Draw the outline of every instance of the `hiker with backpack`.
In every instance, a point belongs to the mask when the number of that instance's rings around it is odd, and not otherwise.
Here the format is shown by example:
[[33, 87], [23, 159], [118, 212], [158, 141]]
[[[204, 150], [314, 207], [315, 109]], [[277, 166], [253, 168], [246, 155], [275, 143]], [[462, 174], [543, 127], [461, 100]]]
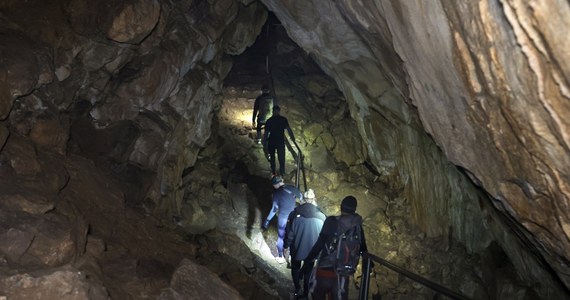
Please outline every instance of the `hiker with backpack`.
[[[326, 216], [317, 205], [314, 191], [310, 189], [305, 192], [303, 199], [302, 204], [294, 209], [289, 216], [287, 224], [286, 233], [285, 248], [290, 248], [291, 262], [291, 274], [295, 290], [295, 298], [308, 297], [310, 275], [313, 267], [313, 260], [306, 260], [310, 251], [317, 240]], [[301, 280], [303, 280], [303, 291], [301, 294]]]
[[255, 99], [253, 110], [252, 125], [253, 128], [256, 128], [256, 140], [257, 144], [262, 144], [261, 135], [261, 129], [265, 124], [267, 120], [271, 117], [273, 108], [274, 101], [272, 95], [271, 97], [269, 86], [268, 88], [265, 84], [262, 88], [262, 94]]
[[284, 184], [284, 179], [280, 176], [274, 176], [271, 181], [274, 188], [273, 197], [272, 195], [273, 201], [272, 207], [266, 219], [262, 225], [262, 229], [266, 230], [274, 216], [278, 213], [278, 236], [277, 243], [278, 257], [276, 258], [277, 262], [281, 264], [286, 262], [286, 258], [284, 256], [284, 243], [285, 231], [289, 214], [293, 211], [296, 205], [296, 196], [302, 202], [303, 197], [299, 189], [294, 186]]
[[264, 133], [264, 139], [267, 143], [267, 151], [269, 155], [270, 164], [272, 173], [275, 174], [276, 165], [275, 164], [275, 153], [277, 153], [279, 164], [279, 175], [285, 175], [285, 131], [286, 129], [292, 141], [295, 142], [295, 138], [288, 121], [285, 117], [280, 115], [280, 107], [276, 104], [273, 108], [273, 116], [267, 120]]
[[351, 196], [346, 196], [341, 203], [341, 216], [335, 216], [327, 217], [324, 223], [318, 239], [305, 260], [312, 260], [317, 259], [316, 265], [313, 269], [312, 275], [316, 283], [312, 289], [312, 299], [317, 300], [325, 299], [328, 295], [329, 299], [342, 300], [348, 299], [348, 287], [350, 278], [355, 272], [361, 254], [367, 252], [367, 248], [363, 229], [362, 228], [362, 217], [356, 213], [357, 201], [355, 197]]

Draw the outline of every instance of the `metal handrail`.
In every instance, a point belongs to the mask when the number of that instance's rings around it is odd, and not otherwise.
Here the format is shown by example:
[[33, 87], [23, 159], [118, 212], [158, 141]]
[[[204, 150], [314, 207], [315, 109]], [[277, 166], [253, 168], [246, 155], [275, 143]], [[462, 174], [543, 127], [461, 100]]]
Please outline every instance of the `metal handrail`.
[[361, 284], [359, 298], [361, 300], [367, 299], [368, 295], [371, 267], [372, 269], [372, 261], [380, 264], [396, 272], [409, 278], [414, 281], [423, 285], [439, 293], [452, 299], [465, 300], [469, 300], [470, 298], [456, 292], [416, 274], [409, 271], [386, 260], [368, 253], [363, 253], [362, 255], [363, 259]]
[[301, 177], [301, 173], [302, 171], [304, 185], [304, 189], [306, 192], [307, 188], [307, 184], [304, 170], [304, 166], [303, 159], [304, 161], [304, 156], [300, 148], [297, 143], [294, 140], [293, 142], [297, 149], [298, 153], [296, 161], [297, 166], [296, 175], [296, 185], [298, 189], [299, 187], [299, 178]]
[[293, 148], [290, 143], [289, 139], [285, 138], [286, 146], [289, 151], [290, 151], [296, 162], [297, 168], [296, 170], [295, 185], [298, 189], [300, 189], [300, 185], [299, 180], [302, 172], [304, 186], [304, 190], [307, 190], [307, 184], [303, 162], [304, 158], [303, 154], [299, 146], [294, 140], [292, 141], [295, 146], [296, 150], [297, 148], [297, 153]]

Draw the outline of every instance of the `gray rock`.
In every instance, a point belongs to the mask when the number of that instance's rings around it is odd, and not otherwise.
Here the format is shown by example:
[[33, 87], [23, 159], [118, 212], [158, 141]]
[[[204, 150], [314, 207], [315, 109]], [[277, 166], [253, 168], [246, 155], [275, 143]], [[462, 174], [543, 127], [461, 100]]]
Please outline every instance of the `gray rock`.
[[226, 284], [217, 276], [204, 267], [185, 259], [180, 264], [176, 270], [171, 280], [170, 287], [163, 290], [158, 299], [162, 300], [203, 299], [242, 299], [238, 292]]
[[0, 275], [0, 288], [2, 295], [8, 299], [20, 300], [35, 299], [58, 300], [81, 300], [85, 299], [100, 300], [110, 299], [109, 295], [105, 288], [99, 283], [88, 280], [82, 272], [69, 266], [59, 268], [46, 270], [41, 272], [31, 273], [22, 273], [10, 276]]

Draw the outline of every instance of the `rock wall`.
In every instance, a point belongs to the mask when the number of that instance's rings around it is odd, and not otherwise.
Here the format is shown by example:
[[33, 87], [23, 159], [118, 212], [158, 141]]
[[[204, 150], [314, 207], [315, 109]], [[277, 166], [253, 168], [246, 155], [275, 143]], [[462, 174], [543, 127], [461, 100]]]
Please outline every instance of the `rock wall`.
[[[215, 95], [220, 92], [223, 79], [231, 67], [230, 55], [237, 55], [254, 42], [267, 16], [267, 11], [260, 3], [242, 0], [196, 1], [167, 1], [147, 0], [94, 2], [75, 0], [50, 1], [1, 1], [0, 6], [0, 214], [2, 218], [0, 226], [0, 296], [17, 299], [42, 297], [52, 299], [75, 299], [88, 297], [94, 299], [151, 297], [168, 283], [169, 273], [180, 261], [181, 257], [194, 257], [195, 252], [188, 242], [163, 232], [150, 215], [155, 214], [171, 225], [171, 217], [181, 212], [182, 172], [195, 164], [198, 151], [210, 136], [212, 115], [221, 101]], [[165, 292], [164, 300], [171, 294], [188, 297], [183, 288], [186, 275], [178, 273], [171, 291]], [[234, 289], [226, 294], [239, 299]]]
[[239, 54], [254, 41], [266, 19], [266, 9], [257, 2], [246, 6], [241, 1], [225, 0], [211, 2], [138, 0], [125, 3], [121, 1], [107, 1], [103, 4], [74, 1], [33, 1], [24, 3], [10, 2], [2, 3], [2, 42], [0, 47], [2, 72], [0, 88], [0, 117], [14, 134], [30, 137], [38, 147], [54, 148], [63, 155], [69, 138], [75, 148], [93, 158], [111, 159], [109, 163], [117, 170], [134, 167], [153, 175], [138, 193], [139, 198], [148, 197], [149, 210], [161, 211], [166, 215], [179, 214], [181, 194], [179, 190], [183, 169], [194, 164], [198, 150], [210, 136], [212, 113], [220, 101], [215, 96], [221, 90], [221, 81], [232, 65], [226, 54]]
[[[509, 1], [461, 3], [445, 1], [293, 1], [263, 0], [267, 7], [276, 14], [294, 41], [313, 56], [325, 71], [334, 78], [348, 99], [352, 115], [367, 146], [371, 164], [381, 173], [396, 174], [412, 203], [414, 220], [432, 236], [450, 233], [474, 252], [486, 248], [491, 240], [498, 240], [522, 275], [532, 282], [541, 282], [543, 296], [556, 295], [570, 286], [568, 259], [570, 244], [568, 228], [569, 212], [569, 162], [568, 50], [563, 28], [568, 28], [569, 4], [563, 1], [537, 2]], [[471, 184], [459, 176], [456, 166], [490, 195], [492, 204], [473, 196]]]

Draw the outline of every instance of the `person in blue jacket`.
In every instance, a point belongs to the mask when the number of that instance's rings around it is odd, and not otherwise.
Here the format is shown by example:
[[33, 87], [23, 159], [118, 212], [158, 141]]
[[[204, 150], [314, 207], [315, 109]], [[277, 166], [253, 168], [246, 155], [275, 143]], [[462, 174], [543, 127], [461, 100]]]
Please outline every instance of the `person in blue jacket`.
[[277, 260], [280, 264], [286, 262], [284, 255], [284, 243], [285, 231], [289, 214], [292, 212], [296, 205], [296, 198], [303, 199], [302, 195], [299, 189], [291, 185], [285, 185], [282, 177], [277, 175], [272, 178], [272, 184], [274, 188], [272, 199], [273, 205], [267, 217], [262, 226], [265, 231], [268, 227], [270, 222], [277, 213], [278, 217], [278, 236], [277, 245], [278, 255]]
[[[317, 205], [314, 191], [310, 189], [304, 193], [302, 204], [294, 209], [289, 216], [286, 234], [285, 248], [290, 248], [291, 262], [291, 273], [295, 291], [295, 297], [301, 298], [308, 297], [309, 285], [310, 277], [313, 266], [313, 261], [306, 259], [310, 251], [317, 240], [321, 231], [326, 216]], [[303, 291], [301, 294], [301, 280], [303, 280]]]

